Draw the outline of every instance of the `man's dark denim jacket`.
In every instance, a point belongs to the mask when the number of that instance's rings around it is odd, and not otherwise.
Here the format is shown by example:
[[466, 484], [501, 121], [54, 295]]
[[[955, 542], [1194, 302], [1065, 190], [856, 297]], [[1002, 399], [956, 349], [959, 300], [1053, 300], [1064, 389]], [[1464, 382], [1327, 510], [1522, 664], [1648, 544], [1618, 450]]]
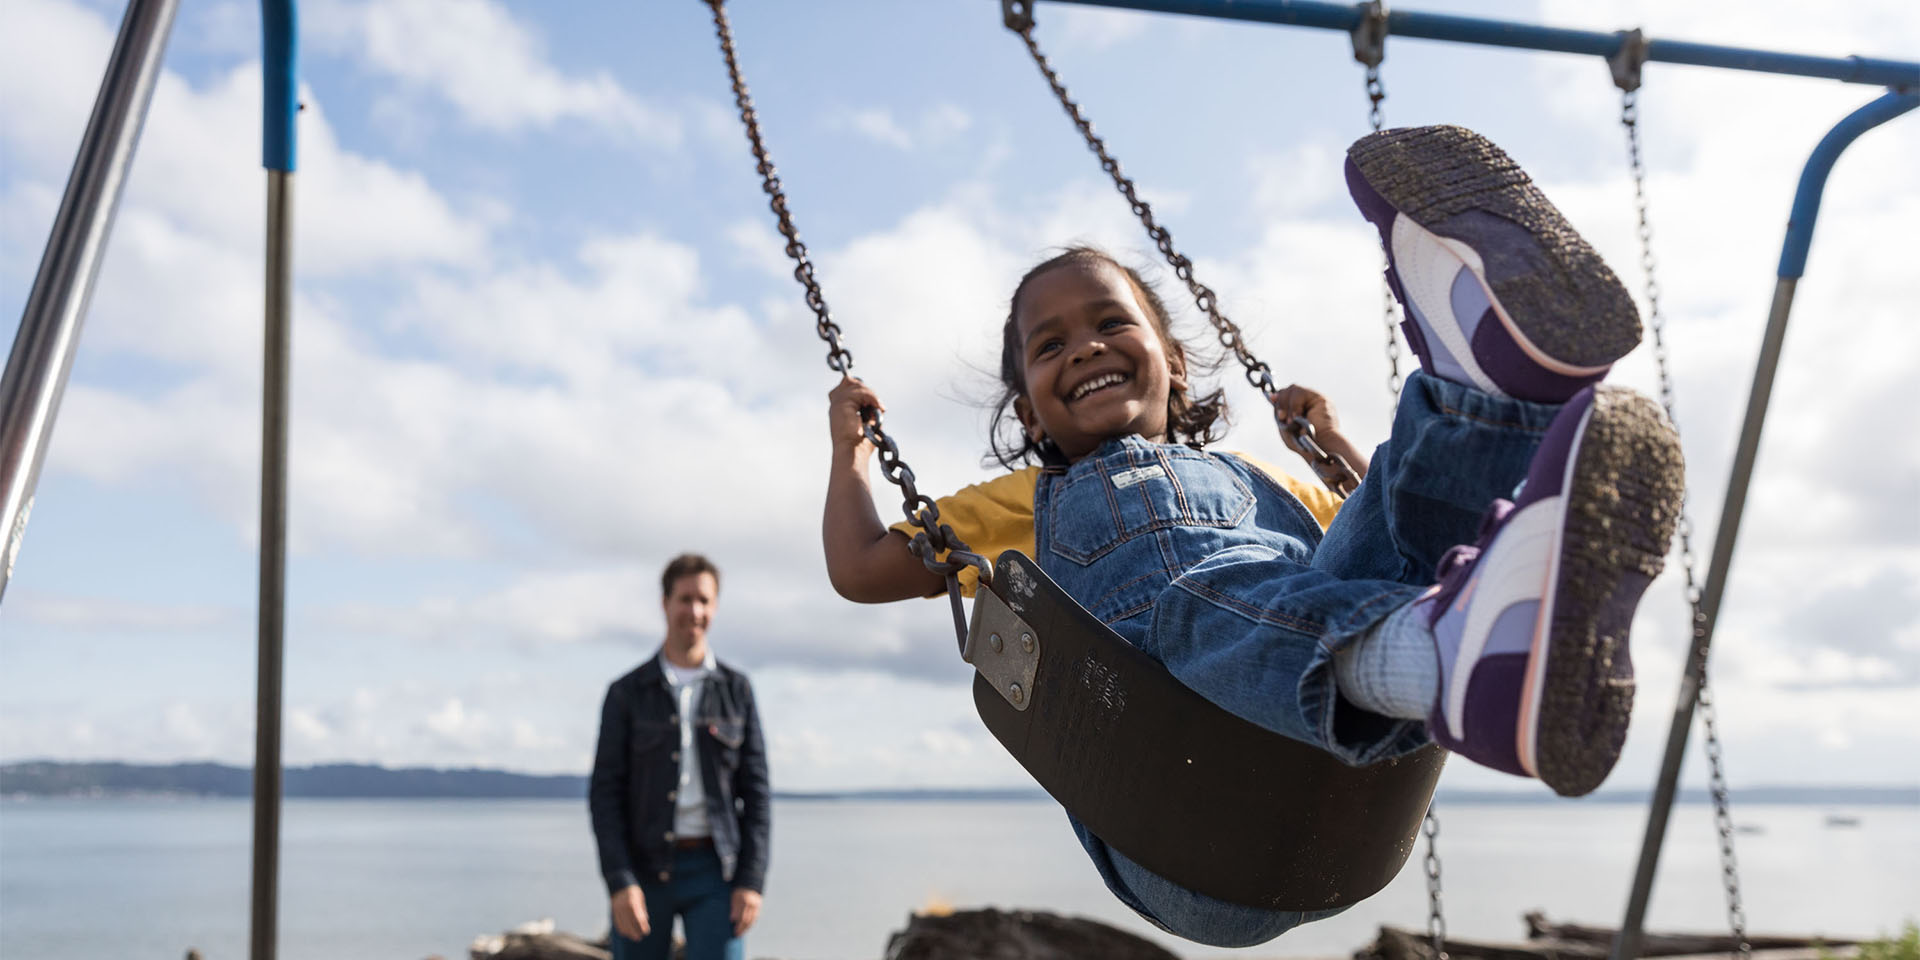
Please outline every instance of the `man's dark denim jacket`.
[[[658, 655], [611, 684], [604, 704], [595, 763], [589, 785], [589, 803], [603, 876], [611, 894], [640, 881], [665, 882], [671, 878], [676, 789], [679, 781], [680, 730], [677, 699], [665, 675]], [[716, 659], [716, 668], [705, 678], [694, 735], [713, 840], [725, 876], [733, 887], [763, 891], [770, 838], [770, 788], [764, 741], [750, 685], [745, 675]]]

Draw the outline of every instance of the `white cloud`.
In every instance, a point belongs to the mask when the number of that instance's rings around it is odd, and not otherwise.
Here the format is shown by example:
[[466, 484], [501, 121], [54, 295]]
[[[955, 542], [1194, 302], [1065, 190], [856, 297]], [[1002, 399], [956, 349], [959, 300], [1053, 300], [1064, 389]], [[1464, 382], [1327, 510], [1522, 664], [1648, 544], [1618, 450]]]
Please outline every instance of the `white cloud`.
[[627, 91], [605, 70], [582, 76], [567, 74], [548, 61], [543, 43], [533, 28], [515, 19], [503, 5], [487, 0], [402, 0], [372, 4], [338, 0], [317, 5], [310, 13], [310, 34], [331, 50], [361, 58], [373, 69], [452, 104], [466, 122], [497, 134], [546, 129], [564, 121], [580, 122], [657, 146], [678, 146], [683, 135], [680, 120], [669, 110]]
[[1090, 53], [1106, 52], [1144, 34], [1154, 19], [1137, 12], [1049, 6], [1035, 14], [1036, 36], [1050, 42], [1057, 37], [1060, 50]]
[[969, 112], [951, 103], [938, 103], [921, 111], [918, 117], [904, 122], [896, 119], [892, 111], [882, 107], [872, 107], [840, 111], [830, 116], [828, 125], [834, 129], [850, 131], [872, 142], [902, 151], [947, 145], [972, 128], [973, 122]]
[[109, 631], [144, 634], [181, 633], [231, 625], [245, 619], [243, 611], [209, 605], [146, 603], [99, 597], [59, 596], [26, 592], [10, 595], [7, 607], [10, 616], [63, 631]]

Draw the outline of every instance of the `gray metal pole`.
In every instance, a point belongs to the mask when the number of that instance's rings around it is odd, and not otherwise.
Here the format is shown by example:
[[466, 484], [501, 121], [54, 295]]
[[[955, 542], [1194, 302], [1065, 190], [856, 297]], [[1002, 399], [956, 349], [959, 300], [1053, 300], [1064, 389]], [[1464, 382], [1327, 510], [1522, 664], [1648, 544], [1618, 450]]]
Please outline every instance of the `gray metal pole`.
[[1673, 712], [1662, 768], [1652, 803], [1625, 919], [1610, 951], [1610, 960], [1631, 960], [1639, 956], [1645, 916], [1691, 728], [1705, 666], [1748, 489], [1749, 483], [1798, 278], [1785, 277], [1778, 279], [1716, 537], [1680, 691]]
[[291, 296], [292, 172], [268, 170], [265, 330], [260, 529], [256, 744], [253, 785], [253, 850], [251, 956], [254, 960], [273, 960], [276, 951], [279, 826], [282, 793], [281, 722], [283, 707], [286, 512]]
[[178, 0], [133, 0], [128, 6], [59, 208], [0, 383], [0, 532], [0, 598], [4, 595], [32, 507], [36, 483], [46, 453], [99, 266], [161, 66]]

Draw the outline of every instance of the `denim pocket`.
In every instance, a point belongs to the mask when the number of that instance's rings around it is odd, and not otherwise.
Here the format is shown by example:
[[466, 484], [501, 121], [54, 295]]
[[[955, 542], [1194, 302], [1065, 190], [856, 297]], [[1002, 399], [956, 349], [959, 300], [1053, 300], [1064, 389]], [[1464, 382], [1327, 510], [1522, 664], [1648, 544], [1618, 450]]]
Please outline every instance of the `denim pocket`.
[[1053, 485], [1048, 531], [1052, 551], [1066, 559], [1085, 567], [1131, 539], [1160, 530], [1179, 527], [1234, 528], [1244, 522], [1256, 505], [1253, 493], [1242, 480], [1201, 452], [1175, 447], [1131, 447], [1073, 470]]
[[707, 735], [721, 747], [718, 756], [725, 765], [732, 766], [737, 765], [739, 751], [744, 741], [746, 730], [744, 720], [739, 717], [724, 717], [720, 718], [708, 718], [704, 729]]

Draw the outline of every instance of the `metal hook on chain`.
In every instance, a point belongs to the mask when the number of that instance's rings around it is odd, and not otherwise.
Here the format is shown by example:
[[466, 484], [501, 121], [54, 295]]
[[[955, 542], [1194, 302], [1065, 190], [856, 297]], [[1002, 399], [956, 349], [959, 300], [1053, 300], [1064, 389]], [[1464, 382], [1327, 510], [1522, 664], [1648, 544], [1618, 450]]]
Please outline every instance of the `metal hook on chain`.
[[1351, 32], [1352, 45], [1355, 59], [1370, 68], [1377, 68], [1384, 59], [1384, 46], [1389, 27], [1389, 16], [1384, 0], [1371, 0], [1361, 5], [1361, 17]]
[[1630, 94], [1638, 90], [1641, 84], [1642, 70], [1650, 55], [1650, 43], [1640, 28], [1629, 31], [1622, 31], [1617, 34], [1621, 39], [1621, 47], [1607, 60], [1615, 85], [1621, 90]]
[[1031, 30], [1034, 26], [1033, 7], [1033, 0], [1001, 0], [1003, 24], [1010, 30], [1021, 33]]

